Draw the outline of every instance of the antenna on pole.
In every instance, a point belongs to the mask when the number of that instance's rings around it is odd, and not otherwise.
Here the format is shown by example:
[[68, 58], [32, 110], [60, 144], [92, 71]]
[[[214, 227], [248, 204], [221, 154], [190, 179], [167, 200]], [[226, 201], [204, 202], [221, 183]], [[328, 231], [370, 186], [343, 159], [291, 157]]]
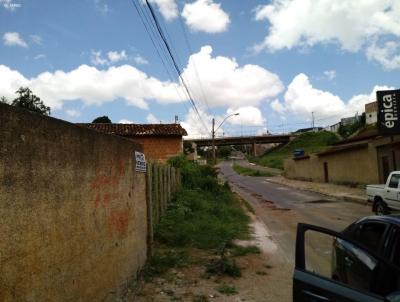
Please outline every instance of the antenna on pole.
[[175, 115], [175, 124], [177, 124], [179, 120], [178, 115]]

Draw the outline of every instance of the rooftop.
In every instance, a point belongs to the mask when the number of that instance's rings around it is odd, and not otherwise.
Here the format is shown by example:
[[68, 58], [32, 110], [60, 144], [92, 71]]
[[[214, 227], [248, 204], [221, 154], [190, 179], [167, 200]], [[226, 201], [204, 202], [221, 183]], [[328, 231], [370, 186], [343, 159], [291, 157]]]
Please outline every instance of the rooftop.
[[122, 136], [186, 136], [187, 134], [186, 130], [179, 124], [125, 124], [103, 123], [77, 123], [78, 126], [81, 126], [96, 130], [104, 133], [117, 135]]

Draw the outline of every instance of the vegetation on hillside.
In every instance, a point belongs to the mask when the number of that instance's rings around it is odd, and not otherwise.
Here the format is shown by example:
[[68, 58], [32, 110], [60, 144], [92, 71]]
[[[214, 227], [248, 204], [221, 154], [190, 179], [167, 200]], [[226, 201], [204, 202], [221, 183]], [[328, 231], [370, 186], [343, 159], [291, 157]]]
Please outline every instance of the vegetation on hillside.
[[356, 122], [352, 123], [353, 124], [345, 125], [341, 124], [338, 130], [339, 136], [340, 134], [343, 138], [347, 138], [358, 130], [366, 126], [366, 118], [365, 113], [363, 113]]
[[254, 157], [250, 158], [250, 161], [266, 166], [273, 168], [283, 169], [283, 163], [284, 159], [292, 157], [295, 149], [303, 149], [306, 154], [320, 152], [326, 149], [328, 145], [338, 141], [338, 137], [333, 133], [325, 131], [319, 132], [312, 132], [304, 133], [299, 135], [293, 140], [287, 144], [283, 146], [275, 148], [265, 154], [261, 157]]

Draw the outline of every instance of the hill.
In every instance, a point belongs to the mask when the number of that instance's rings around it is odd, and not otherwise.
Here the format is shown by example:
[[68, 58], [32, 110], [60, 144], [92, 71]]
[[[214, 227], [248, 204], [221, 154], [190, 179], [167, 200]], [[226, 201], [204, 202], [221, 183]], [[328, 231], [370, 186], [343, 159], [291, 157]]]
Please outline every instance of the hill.
[[320, 152], [326, 149], [328, 145], [338, 141], [337, 135], [331, 132], [323, 131], [314, 133], [313, 132], [303, 133], [299, 135], [292, 141], [282, 146], [280, 146], [269, 151], [260, 157], [253, 157], [248, 160], [255, 163], [273, 168], [283, 169], [283, 163], [284, 159], [292, 157], [295, 149], [304, 149], [306, 154]]

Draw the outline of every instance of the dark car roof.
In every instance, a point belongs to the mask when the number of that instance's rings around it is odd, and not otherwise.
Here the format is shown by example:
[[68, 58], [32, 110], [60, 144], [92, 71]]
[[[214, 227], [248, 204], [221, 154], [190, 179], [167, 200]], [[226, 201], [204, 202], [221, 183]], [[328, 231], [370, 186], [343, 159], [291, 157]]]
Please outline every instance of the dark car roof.
[[371, 216], [365, 217], [356, 222], [358, 223], [368, 221], [381, 221], [387, 223], [394, 224], [400, 226], [400, 215], [398, 214], [396, 215], [391, 215], [375, 216]]

